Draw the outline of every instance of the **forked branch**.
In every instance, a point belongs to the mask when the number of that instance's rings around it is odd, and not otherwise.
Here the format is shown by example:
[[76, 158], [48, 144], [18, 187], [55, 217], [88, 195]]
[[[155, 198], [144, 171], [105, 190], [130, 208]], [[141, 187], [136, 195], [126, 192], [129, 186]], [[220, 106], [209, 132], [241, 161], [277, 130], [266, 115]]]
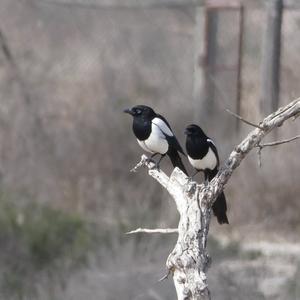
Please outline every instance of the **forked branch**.
[[178, 240], [166, 263], [168, 270], [173, 273], [173, 279], [177, 294], [178, 300], [206, 300], [210, 299], [210, 293], [208, 289], [206, 277], [207, 270], [210, 264], [210, 258], [206, 249], [206, 245], [209, 228], [211, 213], [211, 206], [230, 178], [232, 174], [249, 152], [254, 148], [258, 147], [265, 136], [275, 128], [282, 125], [285, 121], [299, 115], [300, 111], [300, 98], [281, 108], [267, 117], [255, 127], [240, 144], [236, 146], [217, 175], [208, 185], [198, 184], [195, 182], [190, 182], [184, 173], [176, 167], [169, 178], [162, 170], [154, 169], [154, 164], [148, 161], [146, 156], [142, 156], [141, 162], [134, 169], [135, 172], [140, 166], [145, 166], [149, 168], [149, 175], [155, 179], [168, 191], [175, 201], [180, 217], [178, 228]]
[[176, 228], [167, 228], [163, 229], [157, 228], [155, 229], [139, 228], [138, 229], [130, 231], [126, 233], [127, 235], [131, 234], [140, 233], [156, 233], [165, 234], [174, 233], [178, 233], [178, 229]]

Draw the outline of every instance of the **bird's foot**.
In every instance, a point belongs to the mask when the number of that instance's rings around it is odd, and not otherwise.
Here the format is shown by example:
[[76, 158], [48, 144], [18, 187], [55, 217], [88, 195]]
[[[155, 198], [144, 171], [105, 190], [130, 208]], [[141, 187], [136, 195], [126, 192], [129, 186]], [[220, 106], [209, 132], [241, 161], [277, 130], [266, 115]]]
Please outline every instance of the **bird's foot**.
[[159, 162], [155, 161], [154, 159], [150, 157], [151, 158], [147, 158], [146, 161], [146, 163], [152, 163], [155, 165], [151, 166], [151, 168], [149, 169], [153, 170], [155, 169], [160, 170]]
[[148, 158], [144, 161], [147, 163], [152, 163], [156, 164], [156, 161], [151, 157], [149, 158]]
[[150, 168], [153, 170], [155, 169], [159, 171], [160, 171], [160, 167], [158, 162], [154, 161], [153, 160], [154, 165]]

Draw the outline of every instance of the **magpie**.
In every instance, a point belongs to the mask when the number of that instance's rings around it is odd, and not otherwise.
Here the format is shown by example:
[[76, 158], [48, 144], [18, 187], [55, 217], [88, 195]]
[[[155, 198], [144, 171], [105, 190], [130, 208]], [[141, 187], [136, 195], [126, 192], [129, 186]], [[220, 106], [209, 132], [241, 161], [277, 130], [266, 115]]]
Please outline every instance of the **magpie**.
[[[205, 182], [212, 180], [218, 172], [219, 164], [219, 158], [217, 149], [213, 141], [209, 138], [206, 135], [200, 127], [194, 124], [188, 125], [185, 130], [186, 138], [186, 149], [188, 157], [189, 162], [196, 170], [192, 177], [193, 178], [198, 172], [203, 171], [205, 178]], [[228, 219], [226, 214], [227, 208], [226, 199], [224, 193], [222, 192], [212, 206], [213, 211], [217, 219], [220, 224], [229, 224]]]
[[129, 109], [125, 109], [124, 112], [129, 114], [133, 116], [133, 124], [132, 128], [139, 145], [147, 152], [152, 153], [151, 158], [152, 160], [155, 155], [161, 154], [160, 160], [156, 163], [156, 167], [159, 168], [159, 164], [163, 158], [167, 153], [174, 167], [179, 167], [187, 176], [188, 174], [183, 164], [178, 152], [185, 154], [183, 150], [178, 141], [173, 133], [171, 128], [169, 124], [165, 118], [159, 114], [155, 113], [155, 111], [150, 107], [143, 105], [138, 105]]

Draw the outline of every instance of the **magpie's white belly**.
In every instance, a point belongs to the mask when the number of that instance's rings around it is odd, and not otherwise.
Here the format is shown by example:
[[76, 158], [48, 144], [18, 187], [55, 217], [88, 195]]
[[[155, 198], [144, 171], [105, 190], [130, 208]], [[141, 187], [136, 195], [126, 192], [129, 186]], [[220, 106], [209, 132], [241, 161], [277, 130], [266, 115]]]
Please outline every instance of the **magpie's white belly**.
[[202, 158], [204, 159], [192, 159], [189, 155], [188, 157], [189, 161], [194, 168], [198, 170], [203, 170], [208, 169], [213, 170], [217, 165], [217, 159], [213, 151], [212, 151], [210, 147], [209, 150], [207, 154]]
[[151, 133], [147, 140], [141, 141], [137, 140], [140, 146], [146, 151], [152, 153], [156, 153], [165, 154], [168, 150], [168, 143], [165, 136], [158, 126], [154, 124], [152, 124]]

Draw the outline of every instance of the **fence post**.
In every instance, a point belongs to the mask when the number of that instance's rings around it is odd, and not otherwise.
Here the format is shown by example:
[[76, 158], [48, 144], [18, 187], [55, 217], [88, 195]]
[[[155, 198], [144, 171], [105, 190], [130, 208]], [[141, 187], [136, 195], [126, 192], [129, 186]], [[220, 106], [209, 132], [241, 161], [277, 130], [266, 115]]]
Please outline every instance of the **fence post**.
[[195, 121], [201, 119], [201, 111], [200, 107], [203, 107], [205, 102], [206, 77], [205, 73], [206, 55], [205, 30], [206, 26], [205, 9], [204, 7], [196, 7], [195, 10], [195, 17], [196, 23], [194, 31], [194, 64], [193, 95], [193, 108], [194, 113], [193, 117]]
[[[195, 53], [194, 86], [193, 96], [195, 105], [194, 115], [194, 119], [200, 119], [206, 116], [213, 111], [214, 99], [214, 92], [215, 88], [209, 78], [214, 69], [214, 63], [216, 48], [214, 39], [216, 38], [217, 25], [216, 14], [207, 6], [204, 7], [198, 7], [196, 10], [196, 26], [194, 35], [195, 39], [194, 44]], [[199, 110], [199, 103], [201, 108]]]
[[281, 31], [283, 7], [283, 0], [267, 0], [266, 3], [267, 14], [266, 17], [266, 26], [263, 39], [262, 60], [262, 69], [261, 92], [260, 105], [262, 114], [266, 114], [277, 109], [279, 104], [280, 82], [280, 67], [281, 45]]

